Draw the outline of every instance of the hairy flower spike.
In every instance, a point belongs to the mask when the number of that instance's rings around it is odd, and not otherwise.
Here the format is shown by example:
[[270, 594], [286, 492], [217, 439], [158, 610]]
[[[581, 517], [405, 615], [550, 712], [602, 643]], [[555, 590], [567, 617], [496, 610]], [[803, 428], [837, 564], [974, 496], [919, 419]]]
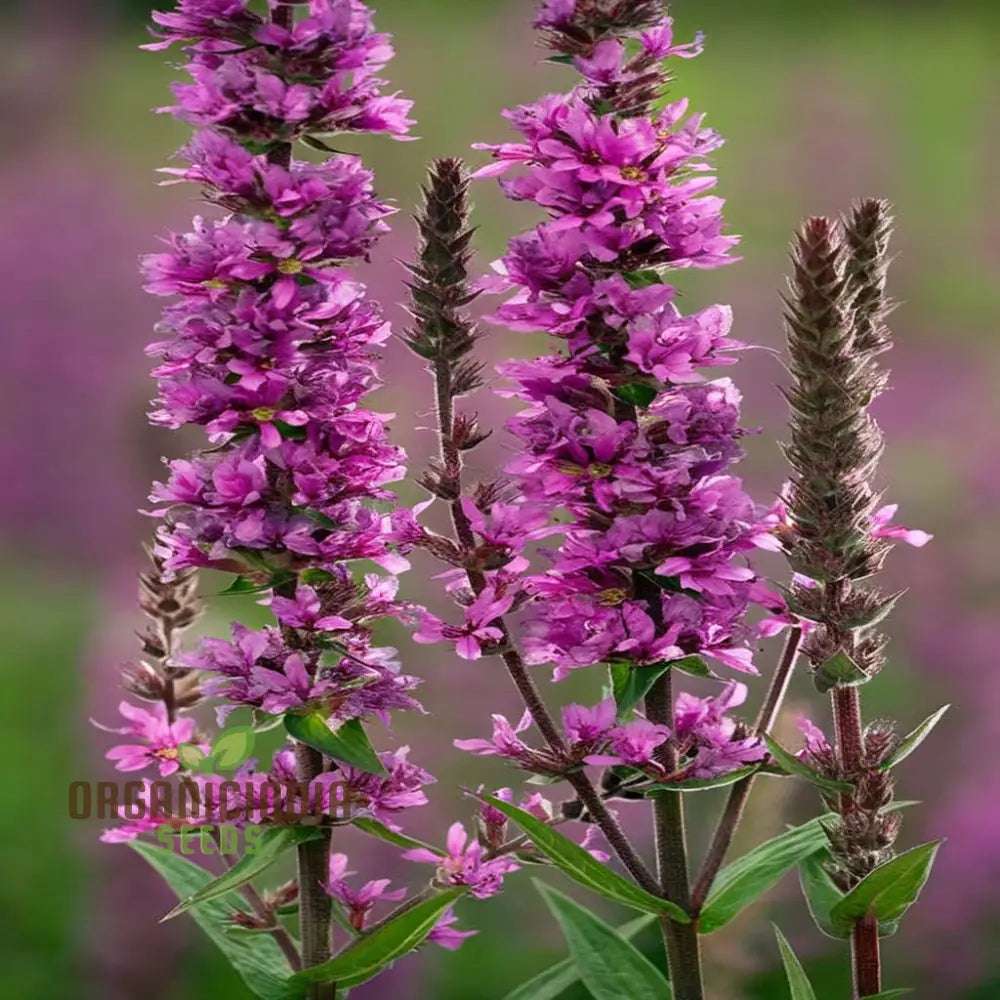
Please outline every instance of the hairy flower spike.
[[[789, 594], [789, 608], [807, 622], [808, 634], [802, 648], [811, 663], [817, 689], [831, 692], [836, 736], [832, 749], [816, 728], [806, 723], [806, 755], [825, 775], [850, 782], [851, 790], [827, 799], [839, 818], [827, 827], [833, 858], [830, 873], [840, 889], [847, 891], [894, 856], [893, 846], [901, 826], [898, 813], [885, 811], [892, 801], [894, 780], [887, 766], [897, 742], [892, 725], [876, 722], [864, 728], [859, 688], [883, 667], [887, 637], [873, 628], [891, 612], [899, 594], [886, 597], [864, 582], [879, 571], [894, 538], [922, 546], [931, 536], [889, 524], [896, 507], [879, 507], [880, 497], [873, 482], [883, 447], [882, 435], [869, 407], [886, 386], [887, 376], [877, 358], [892, 346], [884, 320], [890, 308], [884, 292], [891, 221], [886, 202], [868, 200], [856, 204], [849, 219], [839, 225], [820, 217], [805, 222], [793, 246], [794, 271], [786, 314], [792, 384], [786, 394], [791, 410], [791, 439], [784, 449], [793, 471], [787, 494], [787, 522], [780, 534], [790, 565], [799, 575]], [[856, 996], [880, 990], [877, 920], [860, 920], [852, 930]]]

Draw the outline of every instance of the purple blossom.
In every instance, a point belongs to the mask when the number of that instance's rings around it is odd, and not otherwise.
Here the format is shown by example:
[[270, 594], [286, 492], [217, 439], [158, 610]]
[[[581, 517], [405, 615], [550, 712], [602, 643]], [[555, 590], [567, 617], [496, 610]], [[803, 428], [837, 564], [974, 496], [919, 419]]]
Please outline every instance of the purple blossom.
[[612, 729], [609, 734], [609, 753], [587, 755], [585, 759], [587, 763], [606, 765], [648, 765], [653, 762], [654, 752], [670, 735], [670, 727], [652, 723], [644, 719], [636, 719]]
[[390, 879], [381, 879], [368, 881], [358, 890], [350, 889], [344, 877], [355, 873], [346, 871], [348, 861], [347, 854], [331, 853], [329, 860], [329, 878], [323, 887], [326, 892], [345, 906], [348, 922], [358, 931], [363, 930], [369, 911], [378, 903], [384, 901], [399, 901], [407, 895], [405, 889], [387, 891], [390, 884]]
[[461, 823], [455, 823], [449, 828], [446, 844], [447, 852], [444, 858], [424, 848], [408, 850], [401, 855], [408, 860], [431, 863], [437, 865], [437, 877], [444, 884], [466, 886], [473, 898], [484, 899], [501, 891], [504, 876], [519, 869], [518, 863], [509, 857], [485, 858], [484, 849], [476, 840], [469, 841], [468, 835]]
[[562, 708], [562, 719], [565, 736], [570, 744], [588, 746], [601, 742], [614, 727], [616, 722], [616, 706], [613, 698], [607, 698], [591, 709], [573, 703]]
[[515, 593], [499, 594], [493, 586], [485, 587], [481, 594], [465, 607], [465, 623], [461, 626], [451, 626], [427, 611], [422, 613], [420, 629], [412, 636], [418, 643], [435, 643], [443, 640], [454, 642], [457, 655], [468, 660], [478, 660], [483, 654], [484, 648], [488, 650], [503, 638], [503, 631], [493, 623], [510, 609], [514, 603]]
[[428, 935], [427, 940], [435, 943], [449, 951], [457, 950], [466, 939], [479, 933], [473, 929], [464, 931], [453, 927], [458, 918], [450, 908], [442, 916]]
[[96, 724], [105, 731], [137, 738], [141, 743], [119, 745], [112, 748], [105, 755], [107, 759], [115, 761], [115, 769], [127, 772], [143, 770], [156, 765], [161, 776], [166, 777], [178, 771], [180, 767], [177, 750], [178, 744], [190, 742], [194, 735], [195, 721], [187, 716], [171, 723], [168, 719], [166, 707], [163, 703], [156, 703], [149, 712], [124, 701], [119, 704], [119, 711], [129, 724], [119, 729]]

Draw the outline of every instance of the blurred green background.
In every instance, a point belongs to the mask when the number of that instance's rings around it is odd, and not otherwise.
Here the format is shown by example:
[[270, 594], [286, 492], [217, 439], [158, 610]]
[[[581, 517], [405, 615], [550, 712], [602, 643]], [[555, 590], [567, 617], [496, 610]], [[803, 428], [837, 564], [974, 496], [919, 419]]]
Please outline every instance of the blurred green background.
[[[917, 997], [999, 997], [1000, 782], [991, 751], [1000, 732], [997, 618], [1000, 480], [995, 444], [1000, 410], [997, 342], [1000, 191], [993, 174], [1000, 147], [997, 59], [1000, 4], [936, 0], [857, 0], [833, 5], [787, 0], [675, 0], [678, 35], [707, 32], [706, 55], [678, 65], [676, 87], [729, 140], [716, 159], [731, 229], [744, 235], [741, 264], [679, 281], [690, 303], [731, 302], [740, 338], [760, 345], [733, 373], [745, 393], [745, 422], [766, 432], [751, 442], [743, 473], [764, 502], [783, 482], [779, 300], [788, 238], [801, 215], [841, 212], [856, 195], [878, 194], [894, 201], [898, 218], [893, 392], [878, 404], [889, 442], [884, 481], [905, 522], [936, 533], [930, 548], [895, 552], [886, 584], [911, 587], [896, 616], [890, 668], [866, 690], [867, 711], [913, 725], [945, 700], [955, 705], [942, 727], [900, 771], [902, 797], [925, 800], [906, 814], [904, 845], [948, 835], [934, 880], [899, 937], [885, 943], [890, 985], [918, 985]], [[0, 170], [4, 207], [0, 217], [0, 434], [0, 646], [4, 688], [0, 697], [0, 997], [16, 1000], [236, 1000], [250, 995], [188, 925], [157, 926], [168, 895], [127, 851], [95, 843], [99, 828], [67, 821], [66, 784], [105, 775], [106, 738], [86, 725], [87, 716], [114, 722], [118, 667], [134, 654], [133, 581], [147, 524], [137, 514], [162, 454], [180, 454], [194, 442], [146, 429], [143, 412], [150, 390], [143, 353], [158, 307], [140, 292], [134, 259], [198, 210], [194, 191], [155, 187], [155, 172], [187, 134], [172, 118], [152, 114], [175, 74], [161, 53], [139, 52], [150, 4], [137, 0], [7, 0], [0, 11]], [[419, 143], [357, 142], [402, 214], [363, 278], [400, 323], [400, 258], [411, 252], [410, 210], [426, 160], [508, 137], [500, 109], [570, 84], [570, 72], [538, 63], [527, 0], [380, 0], [377, 24], [395, 35], [399, 55], [387, 75], [416, 102]], [[482, 929], [456, 955], [429, 948], [355, 996], [494, 999], [562, 954], [559, 938], [540, 918], [540, 903], [523, 875], [498, 900], [464, 908], [462, 924]], [[440, 779], [416, 832], [439, 838], [452, 818], [469, 818], [457, 784], [504, 783], [505, 770], [452, 752], [449, 740], [488, 733], [490, 711], [517, 711], [497, 666], [457, 662], [393, 634], [411, 671], [424, 674], [428, 719], [402, 720], [399, 734]], [[809, 963], [822, 999], [848, 995], [845, 957], [809, 925], [791, 877], [750, 921], [739, 920], [706, 942], [715, 998], [783, 998], [767, 916], [780, 922]], [[387, 385], [377, 403], [400, 414], [396, 432], [417, 471], [430, 452], [428, 383], [400, 344], [386, 350]], [[812, 796], [783, 782], [763, 782], [743, 835], [750, 845], [815, 812]], [[533, 216], [484, 181], [477, 190], [482, 270]], [[535, 350], [531, 339], [493, 330], [484, 345], [491, 359]], [[822, 702], [799, 683], [782, 724], [790, 729], [799, 710], [825, 721]], [[226, 617], [257, 610], [216, 601], [206, 629], [224, 630]], [[480, 461], [484, 475], [507, 451], [498, 434]], [[434, 605], [440, 598], [412, 576], [408, 596]], [[485, 398], [476, 405], [494, 423], [503, 419], [503, 403]], [[719, 802], [710, 793], [698, 797], [697, 813], [709, 818]], [[694, 853], [705, 840], [703, 821], [693, 831]]]

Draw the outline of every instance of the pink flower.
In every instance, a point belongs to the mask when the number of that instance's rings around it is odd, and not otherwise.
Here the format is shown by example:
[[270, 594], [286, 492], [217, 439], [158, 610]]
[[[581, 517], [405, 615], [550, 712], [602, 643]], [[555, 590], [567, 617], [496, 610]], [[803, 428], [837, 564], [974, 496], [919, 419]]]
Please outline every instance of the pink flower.
[[915, 547], [924, 547], [934, 536], [921, 530], [907, 528], [890, 523], [898, 509], [898, 504], [891, 504], [883, 507], [872, 515], [872, 536], [877, 537], [901, 540]]
[[433, 942], [446, 949], [452, 951], [457, 950], [465, 940], [479, 932], [474, 930], [464, 931], [451, 927], [458, 919], [452, 910], [448, 908], [428, 935], [427, 940]]
[[654, 752], [670, 735], [670, 729], [664, 725], [650, 723], [644, 719], [636, 719], [610, 731], [609, 753], [590, 755], [584, 758], [587, 763], [605, 765], [623, 764], [637, 766], [653, 763]]
[[462, 823], [455, 823], [449, 828], [446, 844], [448, 854], [443, 858], [431, 851], [423, 848], [408, 850], [401, 855], [408, 860], [437, 864], [437, 876], [441, 882], [452, 885], [468, 887], [471, 895], [478, 899], [483, 899], [500, 892], [505, 875], [517, 870], [520, 866], [510, 857], [484, 859], [484, 848], [474, 839], [471, 844]]
[[347, 855], [340, 853], [331, 853], [329, 861], [329, 879], [323, 886], [326, 892], [346, 906], [348, 920], [352, 927], [359, 931], [363, 930], [368, 913], [379, 901], [399, 901], [406, 896], [406, 889], [387, 891], [390, 879], [369, 880], [360, 890], [352, 890], [344, 880], [346, 875], [355, 874], [346, 870], [348, 860]]
[[166, 777], [178, 771], [180, 767], [177, 751], [178, 744], [190, 742], [195, 730], [194, 719], [182, 718], [169, 724], [165, 704], [156, 703], [150, 712], [123, 701], [119, 706], [119, 712], [130, 724], [121, 728], [113, 728], [93, 723], [105, 731], [135, 737], [141, 740], [142, 744], [124, 744], [113, 747], [105, 755], [107, 759], [116, 761], [116, 769], [125, 772], [139, 771], [154, 765], [158, 767], [160, 775]]
[[465, 623], [461, 626], [452, 626], [426, 611], [421, 615], [421, 627], [412, 637], [419, 643], [435, 643], [443, 640], [455, 642], [457, 655], [466, 660], [476, 660], [482, 656], [484, 647], [491, 647], [504, 637], [501, 628], [491, 624], [512, 608], [514, 600], [513, 592], [500, 597], [492, 586], [487, 586], [475, 600], [465, 607]]

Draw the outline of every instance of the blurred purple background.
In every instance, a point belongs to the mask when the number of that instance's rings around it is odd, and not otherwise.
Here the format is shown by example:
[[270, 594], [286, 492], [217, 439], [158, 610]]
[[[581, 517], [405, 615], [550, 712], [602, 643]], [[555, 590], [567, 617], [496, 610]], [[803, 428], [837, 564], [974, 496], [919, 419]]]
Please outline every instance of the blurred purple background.
[[[927, 996], [1000, 996], [1000, 963], [992, 946], [1000, 920], [1000, 783], [992, 749], [1000, 732], [1000, 680], [991, 672], [998, 644], [1000, 466], [993, 451], [1000, 414], [1000, 352], [995, 341], [1000, 193], [988, 167], [1000, 150], [995, 4], [964, 2], [849, 3], [830, 10], [778, 0], [743, 6], [730, 0], [675, 0], [679, 33], [707, 32], [707, 54], [680, 67], [676, 87], [729, 141], [717, 160], [732, 231], [743, 233], [742, 262], [720, 272], [681, 278], [688, 303], [731, 302], [741, 339], [763, 345], [736, 368], [748, 425], [761, 427], [742, 472], [766, 502], [786, 476], [776, 442], [783, 434], [780, 304], [787, 241], [801, 215], [839, 212], [858, 194], [890, 197], [898, 214], [892, 391], [878, 405], [888, 444], [883, 480], [905, 523], [935, 533], [931, 547], [894, 553], [885, 585], [911, 588], [894, 618], [890, 666], [866, 692], [867, 711], [913, 725], [946, 700], [955, 706], [933, 738], [900, 769], [900, 797], [924, 801], [906, 813], [905, 844], [947, 835], [934, 879], [899, 937], [886, 943], [892, 985], [924, 982]], [[183, 128], [149, 110], [164, 101], [172, 71], [160, 54], [142, 52], [144, 3], [76, 0], [28, 4], [0, 13], [1, 260], [6, 279], [0, 286], [0, 545], [5, 695], [0, 701], [0, 747], [6, 767], [0, 795], [0, 909], [9, 925], [0, 946], [7, 996], [31, 1000], [246, 996], [188, 926], [155, 924], [169, 896], [128, 852], [94, 843], [98, 830], [66, 821], [65, 785], [72, 778], [101, 776], [103, 738], [88, 731], [86, 716], [112, 717], [118, 665], [133, 654], [133, 581], [147, 524], [138, 514], [161, 454], [179, 455], [193, 442], [146, 427], [147, 343], [160, 304], [141, 293], [135, 258], [198, 211], [193, 188], [157, 188], [155, 171], [184, 138]], [[538, 64], [527, 0], [381, 0], [378, 25], [398, 39], [391, 80], [417, 101], [420, 143], [357, 142], [401, 212], [372, 265], [358, 271], [400, 325], [401, 270], [394, 261], [412, 251], [411, 209], [426, 160], [507, 136], [500, 109], [570, 83], [568, 71]], [[492, 711], [518, 711], [496, 664], [454, 661], [395, 635], [413, 672], [424, 674], [429, 719], [407, 720], [397, 739], [414, 742], [440, 779], [421, 831], [436, 836], [468, 810], [455, 785], [503, 781], [503, 770], [458, 757], [449, 740], [482, 734]], [[486, 929], [455, 956], [438, 951], [408, 962], [358, 996], [497, 997], [561, 952], [557, 937], [530, 922], [539, 909], [525, 878], [500, 900], [470, 909], [467, 920]], [[772, 997], [774, 957], [766, 921], [738, 922], [707, 943], [719, 997]], [[386, 386], [376, 403], [399, 415], [394, 432], [418, 472], [431, 450], [429, 381], [403, 346], [394, 342], [386, 350]], [[773, 898], [828, 996], [843, 983], [843, 959], [803, 923], [793, 878]], [[482, 269], [532, 216], [483, 181], [476, 190]], [[816, 809], [808, 793], [770, 782], [746, 827], [747, 844]], [[492, 329], [483, 344], [491, 361], [535, 350], [532, 339]], [[802, 708], [821, 718], [826, 709], [804, 682], [796, 686], [785, 724]], [[475, 455], [483, 476], [503, 460], [507, 446], [501, 433]], [[467, 404], [498, 425], [505, 405], [488, 394]], [[403, 582], [412, 597], [433, 605], [438, 598], [417, 572]], [[222, 629], [231, 606], [216, 601], [205, 628]]]

